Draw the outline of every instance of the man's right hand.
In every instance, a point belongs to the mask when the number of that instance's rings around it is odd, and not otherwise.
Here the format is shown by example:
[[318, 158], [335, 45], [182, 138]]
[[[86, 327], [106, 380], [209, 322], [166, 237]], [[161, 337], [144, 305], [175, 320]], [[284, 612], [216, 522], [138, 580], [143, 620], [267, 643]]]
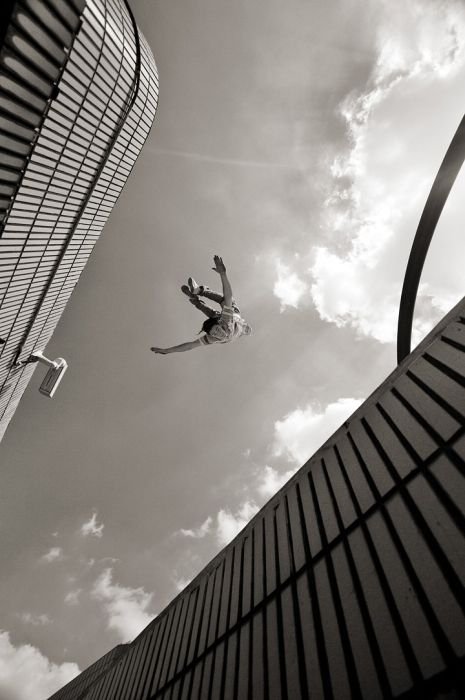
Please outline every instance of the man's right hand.
[[157, 354], [169, 354], [169, 350], [167, 349], [156, 347], [151, 347], [151, 351]]

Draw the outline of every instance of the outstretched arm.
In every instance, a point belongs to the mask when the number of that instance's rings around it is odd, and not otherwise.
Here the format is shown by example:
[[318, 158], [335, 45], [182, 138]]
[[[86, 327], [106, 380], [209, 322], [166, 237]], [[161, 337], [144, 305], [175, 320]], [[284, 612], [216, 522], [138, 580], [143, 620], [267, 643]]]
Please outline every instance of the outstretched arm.
[[226, 269], [224, 264], [222, 258], [215, 254], [214, 259], [215, 267], [211, 268], [220, 275], [223, 289], [224, 305], [229, 307], [232, 303], [232, 289], [226, 273]]
[[201, 346], [202, 344], [199, 339], [187, 342], [174, 346], [166, 348], [152, 347], [150, 350], [157, 354], [168, 354], [176, 352], [184, 352]]

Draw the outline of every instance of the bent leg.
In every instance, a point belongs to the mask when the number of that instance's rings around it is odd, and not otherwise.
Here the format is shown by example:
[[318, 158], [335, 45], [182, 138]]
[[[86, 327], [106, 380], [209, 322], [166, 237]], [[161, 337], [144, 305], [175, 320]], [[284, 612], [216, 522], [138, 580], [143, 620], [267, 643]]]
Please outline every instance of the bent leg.
[[192, 304], [209, 318], [215, 318], [219, 316], [219, 312], [210, 307], [201, 300], [197, 298], [191, 298], [190, 300]]
[[[200, 291], [194, 294], [185, 285], [180, 289], [190, 297], [190, 301], [207, 315], [210, 317], [218, 316], [220, 312], [214, 310], [203, 303], [199, 298], [202, 296], [216, 302], [223, 308], [224, 298], [220, 293], [215, 292], [205, 285], [198, 285]], [[237, 306], [235, 299], [232, 299], [232, 306], [235, 312], [240, 314], [240, 310]], [[194, 302], [195, 299], [207, 309], [208, 313]]]

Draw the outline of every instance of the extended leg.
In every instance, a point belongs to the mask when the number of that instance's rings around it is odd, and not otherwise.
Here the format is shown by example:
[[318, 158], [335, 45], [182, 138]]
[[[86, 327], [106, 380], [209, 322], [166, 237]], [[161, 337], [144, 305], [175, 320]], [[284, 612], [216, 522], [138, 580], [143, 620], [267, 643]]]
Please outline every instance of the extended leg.
[[[197, 296], [203, 296], [214, 301], [223, 306], [224, 298], [222, 295], [213, 291], [209, 288], [205, 286], [202, 286]], [[232, 301], [232, 306], [235, 312], [240, 313], [240, 311], [234, 299]]]
[[216, 302], [221, 305], [223, 302], [223, 297], [220, 293], [215, 292], [208, 287], [206, 286], [201, 286], [200, 289], [201, 290], [198, 294], [198, 296], [203, 296], [211, 300]]

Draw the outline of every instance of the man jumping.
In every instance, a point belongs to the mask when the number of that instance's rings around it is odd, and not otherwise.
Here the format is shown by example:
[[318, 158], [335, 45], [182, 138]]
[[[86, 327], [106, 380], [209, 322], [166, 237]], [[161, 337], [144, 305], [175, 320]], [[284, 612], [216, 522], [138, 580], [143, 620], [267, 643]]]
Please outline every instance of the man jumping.
[[[220, 275], [222, 283], [223, 295], [214, 292], [204, 285], [198, 285], [193, 278], [189, 278], [188, 285], [184, 285], [180, 288], [189, 298], [191, 303], [208, 317], [202, 326], [202, 330], [205, 334], [198, 339], [167, 348], [151, 347], [152, 351], [157, 354], [169, 354], [175, 352], [184, 352], [199, 347], [219, 343], [228, 343], [243, 335], [250, 335], [251, 328], [242, 317], [233, 297], [230, 283], [227, 277], [225, 266], [221, 257], [214, 255], [214, 261], [215, 265], [212, 269]], [[210, 307], [201, 300], [201, 296], [216, 302], [221, 305], [221, 312]]]

